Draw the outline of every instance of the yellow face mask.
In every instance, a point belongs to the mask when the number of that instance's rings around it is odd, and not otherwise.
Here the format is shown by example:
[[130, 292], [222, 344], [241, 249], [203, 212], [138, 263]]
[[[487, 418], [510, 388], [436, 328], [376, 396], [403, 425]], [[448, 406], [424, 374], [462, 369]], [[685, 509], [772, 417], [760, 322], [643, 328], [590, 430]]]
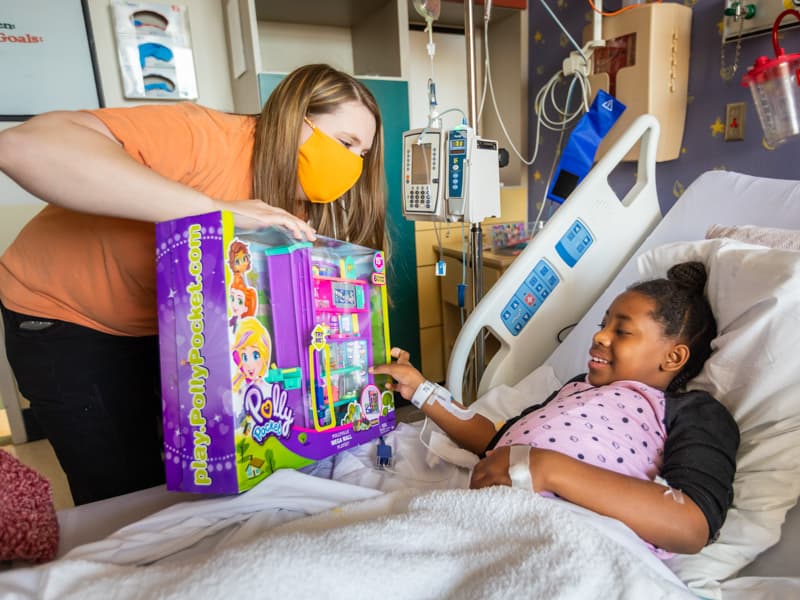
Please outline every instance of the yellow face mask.
[[363, 159], [352, 152], [339, 142], [319, 130], [308, 118], [304, 117], [305, 122], [312, 128], [312, 135], [300, 146], [298, 161], [298, 179], [301, 187], [310, 201], [316, 203], [330, 203], [343, 195], [355, 184], [361, 174], [363, 166]]

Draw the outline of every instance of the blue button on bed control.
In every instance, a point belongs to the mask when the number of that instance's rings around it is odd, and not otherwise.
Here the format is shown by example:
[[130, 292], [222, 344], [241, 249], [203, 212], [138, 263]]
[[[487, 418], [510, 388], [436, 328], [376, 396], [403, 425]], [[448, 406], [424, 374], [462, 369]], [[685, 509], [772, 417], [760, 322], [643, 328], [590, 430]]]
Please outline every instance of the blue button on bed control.
[[523, 283], [509, 300], [501, 313], [501, 320], [510, 333], [515, 336], [519, 334], [539, 309], [555, 288], [561, 282], [558, 274], [545, 259], [540, 259], [525, 279]]
[[573, 268], [591, 246], [594, 241], [592, 234], [581, 220], [577, 219], [559, 241], [555, 247], [558, 254], [569, 267]]

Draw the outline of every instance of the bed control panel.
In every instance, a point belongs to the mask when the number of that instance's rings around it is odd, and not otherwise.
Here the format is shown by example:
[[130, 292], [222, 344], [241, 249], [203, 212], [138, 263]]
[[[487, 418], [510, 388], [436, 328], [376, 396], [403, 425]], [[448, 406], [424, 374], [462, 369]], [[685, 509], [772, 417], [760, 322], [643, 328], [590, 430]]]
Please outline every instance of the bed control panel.
[[524, 283], [519, 287], [501, 312], [501, 320], [512, 335], [517, 336], [561, 281], [559, 275], [548, 261], [541, 258], [525, 279]]
[[571, 268], [575, 266], [588, 249], [594, 242], [594, 238], [586, 226], [580, 219], [576, 219], [568, 230], [556, 244], [555, 249], [564, 262]]

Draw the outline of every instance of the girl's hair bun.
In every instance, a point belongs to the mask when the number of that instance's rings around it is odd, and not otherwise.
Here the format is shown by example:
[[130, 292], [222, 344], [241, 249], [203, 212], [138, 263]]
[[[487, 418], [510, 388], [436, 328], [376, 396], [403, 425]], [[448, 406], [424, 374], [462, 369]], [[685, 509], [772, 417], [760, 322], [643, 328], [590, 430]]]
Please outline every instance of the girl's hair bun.
[[705, 266], [702, 262], [694, 261], [674, 264], [667, 273], [667, 279], [692, 292], [701, 295], [704, 293], [707, 276]]

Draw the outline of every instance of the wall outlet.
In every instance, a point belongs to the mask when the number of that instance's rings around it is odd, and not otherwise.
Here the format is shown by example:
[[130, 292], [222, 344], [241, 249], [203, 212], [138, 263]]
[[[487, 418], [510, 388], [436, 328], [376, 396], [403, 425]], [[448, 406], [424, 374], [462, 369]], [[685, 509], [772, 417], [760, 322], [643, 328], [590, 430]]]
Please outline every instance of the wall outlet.
[[737, 141], [744, 140], [745, 112], [746, 105], [743, 101], [736, 103], [729, 103], [726, 107], [726, 118], [724, 136], [725, 141]]

